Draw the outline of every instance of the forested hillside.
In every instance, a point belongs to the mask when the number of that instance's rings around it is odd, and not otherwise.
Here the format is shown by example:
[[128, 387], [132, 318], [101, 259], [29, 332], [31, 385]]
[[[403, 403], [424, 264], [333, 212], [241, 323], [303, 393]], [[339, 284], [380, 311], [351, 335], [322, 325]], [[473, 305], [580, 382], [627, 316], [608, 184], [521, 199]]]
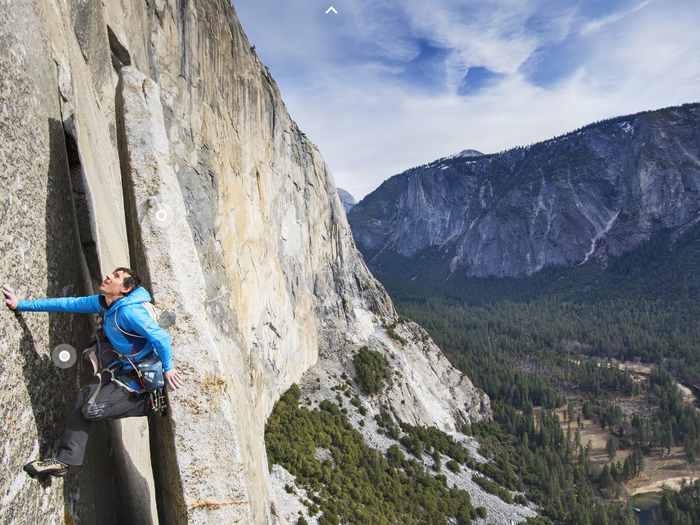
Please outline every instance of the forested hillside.
[[[500, 471], [489, 474], [494, 480], [508, 487], [506, 472], [512, 471], [527, 488], [526, 496], [542, 506], [542, 515], [557, 523], [635, 523], [633, 514], [623, 503], [603, 503], [619, 494], [621, 485], [643, 472], [648, 454], [682, 446], [688, 462], [694, 462], [700, 450], [700, 419], [695, 408], [681, 400], [676, 379], [698, 385], [700, 379], [700, 227], [698, 223], [680, 234], [662, 230], [636, 249], [619, 258], [599, 258], [577, 266], [547, 268], [528, 278], [452, 278], [445, 282], [440, 275], [411, 280], [412, 267], [398, 264], [381, 278], [403, 316], [419, 322], [442, 348], [448, 358], [491, 397], [496, 422], [472, 426], [471, 431], [493, 450]], [[608, 447], [609, 461], [600, 471], [589, 462], [590, 446], [580, 440], [582, 420], [592, 419], [609, 431]], [[653, 364], [653, 372], [641, 379], [615, 364], [624, 361]], [[617, 403], [620, 398], [633, 400], [645, 409], [633, 413]], [[564, 423], [554, 414], [565, 408]], [[626, 453], [614, 461], [619, 448]], [[393, 263], [407, 260], [398, 256]]]
[[597, 260], [571, 267], [550, 267], [528, 278], [454, 278], [442, 283], [439, 278], [410, 281], [411, 267], [398, 265], [382, 281], [405, 316], [417, 321], [429, 331], [446, 352], [456, 359], [467, 359], [462, 366], [469, 367], [468, 358], [502, 350], [516, 358], [537, 361], [548, 355], [573, 357], [592, 356], [659, 363], [663, 362], [672, 372], [692, 383], [700, 380], [700, 240], [700, 224], [696, 224], [683, 234], [673, 239], [668, 231], [658, 233], [638, 248], [622, 257]]

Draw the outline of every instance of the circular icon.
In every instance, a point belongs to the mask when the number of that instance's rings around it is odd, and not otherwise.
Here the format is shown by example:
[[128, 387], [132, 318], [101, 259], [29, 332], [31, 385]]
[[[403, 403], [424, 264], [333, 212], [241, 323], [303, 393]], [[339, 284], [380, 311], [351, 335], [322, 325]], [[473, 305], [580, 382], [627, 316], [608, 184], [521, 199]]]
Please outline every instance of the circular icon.
[[147, 219], [153, 227], [160, 228], [167, 227], [173, 222], [174, 214], [172, 207], [168, 204], [165, 199], [159, 196], [150, 196], [145, 203], [145, 213], [143, 217]]
[[64, 369], [72, 367], [75, 363], [77, 359], [77, 352], [75, 348], [68, 344], [60, 344], [53, 349], [52, 354], [52, 360], [55, 366]]

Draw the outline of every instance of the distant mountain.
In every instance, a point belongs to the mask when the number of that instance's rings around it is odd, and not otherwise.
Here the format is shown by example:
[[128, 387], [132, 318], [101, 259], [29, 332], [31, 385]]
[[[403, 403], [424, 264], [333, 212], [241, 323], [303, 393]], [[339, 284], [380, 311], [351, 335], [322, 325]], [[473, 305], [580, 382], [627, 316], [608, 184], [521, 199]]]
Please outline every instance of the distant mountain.
[[620, 256], [662, 229], [678, 233], [700, 220], [700, 104], [696, 103], [602, 121], [538, 144], [489, 155], [467, 150], [391, 177], [354, 207], [347, 216], [357, 244], [374, 274], [380, 275], [399, 265], [410, 269], [411, 279], [430, 272], [444, 280], [454, 273], [466, 276], [528, 276], [550, 265], [573, 265], [595, 257]]
[[480, 157], [484, 155], [484, 154], [476, 150], [470, 149], [465, 149], [458, 153], [444, 158], [446, 159], [461, 158], [471, 158]]
[[345, 213], [348, 214], [352, 208], [356, 205], [357, 202], [353, 196], [347, 191], [340, 188], [337, 188], [338, 193], [345, 210]]

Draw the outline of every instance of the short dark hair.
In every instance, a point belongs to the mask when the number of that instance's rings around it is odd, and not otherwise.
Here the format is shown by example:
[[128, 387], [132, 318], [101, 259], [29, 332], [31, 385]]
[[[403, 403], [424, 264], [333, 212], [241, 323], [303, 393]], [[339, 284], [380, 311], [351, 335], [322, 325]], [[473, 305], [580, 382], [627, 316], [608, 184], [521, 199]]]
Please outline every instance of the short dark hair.
[[123, 287], [131, 287], [130, 293], [134, 290], [140, 286], [141, 280], [137, 274], [131, 269], [124, 267], [119, 267], [114, 270], [113, 274], [120, 271], [128, 275], [123, 279]]

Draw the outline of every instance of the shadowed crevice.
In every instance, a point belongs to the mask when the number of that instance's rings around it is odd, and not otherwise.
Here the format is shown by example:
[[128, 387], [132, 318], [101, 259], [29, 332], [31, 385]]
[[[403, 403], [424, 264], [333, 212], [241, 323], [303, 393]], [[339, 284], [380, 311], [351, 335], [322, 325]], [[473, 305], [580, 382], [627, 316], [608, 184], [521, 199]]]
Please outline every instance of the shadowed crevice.
[[108, 25], [107, 28], [109, 43], [112, 56], [112, 64], [117, 73], [122, 67], [131, 65], [131, 57], [128, 50], [119, 40], [111, 28]]
[[[71, 138], [72, 121], [65, 125], [57, 119], [49, 119], [48, 124], [50, 149], [46, 191], [46, 210], [45, 219], [47, 280], [46, 297], [82, 296], [92, 292], [90, 277], [91, 270], [99, 272], [99, 263], [94, 254], [93, 263], [98, 267], [89, 269], [87, 259], [81, 248], [81, 234], [78, 215], [89, 214], [89, 200], [82, 203], [86, 206], [83, 211], [76, 205], [71, 176], [73, 171], [83, 176], [77, 142]], [[54, 456], [57, 443], [64, 429], [67, 416], [79, 385], [89, 382], [89, 374], [80, 372], [80, 364], [68, 370], [57, 369], [51, 361], [50, 352], [60, 343], [70, 344], [79, 352], [88, 345], [92, 334], [90, 317], [82, 314], [50, 313], [49, 318], [49, 336], [46, 354], [36, 348], [33, 336], [24, 322], [20, 321], [24, 334], [21, 342], [27, 370], [29, 388], [37, 390], [31, 397], [41, 441], [47, 442], [41, 451], [42, 457]], [[94, 426], [86, 451], [84, 465], [70, 470], [63, 483], [65, 514], [78, 522], [116, 525], [113, 472], [110, 462], [110, 438], [105, 423]]]

